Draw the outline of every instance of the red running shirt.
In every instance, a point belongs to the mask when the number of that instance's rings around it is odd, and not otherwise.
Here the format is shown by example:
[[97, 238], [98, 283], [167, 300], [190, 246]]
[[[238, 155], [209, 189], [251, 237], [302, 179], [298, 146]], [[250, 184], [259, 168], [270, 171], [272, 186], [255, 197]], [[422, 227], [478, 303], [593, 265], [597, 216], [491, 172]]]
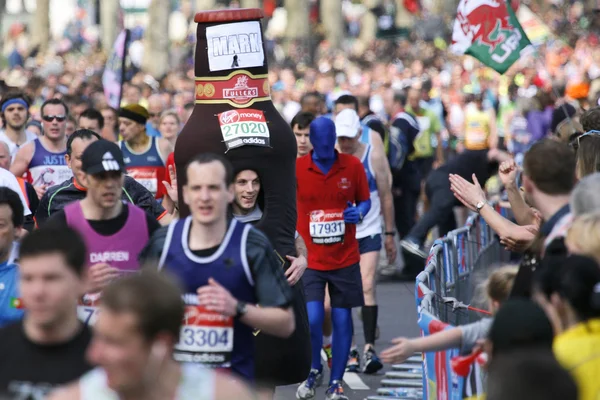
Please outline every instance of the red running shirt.
[[344, 268], [359, 262], [360, 258], [357, 239], [355, 238], [356, 224], [345, 224], [343, 218], [343, 211], [347, 206], [347, 202], [357, 203], [368, 200], [370, 196], [369, 189], [364, 167], [359, 159], [351, 155], [336, 153], [338, 157], [328, 174], [324, 175], [313, 161], [312, 152], [307, 155], [297, 159], [296, 165], [297, 185], [297, 230], [306, 242], [308, 253], [308, 268], [319, 270], [334, 270]]

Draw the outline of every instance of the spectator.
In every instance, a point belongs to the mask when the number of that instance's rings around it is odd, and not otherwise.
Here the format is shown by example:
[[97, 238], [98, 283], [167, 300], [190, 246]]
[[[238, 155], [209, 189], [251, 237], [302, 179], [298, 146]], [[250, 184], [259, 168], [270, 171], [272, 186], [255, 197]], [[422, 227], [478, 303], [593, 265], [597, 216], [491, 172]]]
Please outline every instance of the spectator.
[[484, 345], [484, 349], [488, 357], [488, 365], [492, 364], [495, 357], [503, 354], [530, 349], [535, 349], [551, 351], [554, 337], [554, 330], [549, 318], [541, 307], [531, 300], [519, 299], [510, 299], [501, 306], [495, 317]]
[[600, 212], [588, 213], [575, 218], [572, 225], [567, 234], [566, 241], [567, 248], [571, 254], [578, 254], [594, 258], [600, 264]]
[[600, 268], [594, 260], [583, 256], [572, 255], [564, 258], [562, 262], [553, 264], [540, 269], [537, 273], [535, 298], [544, 308], [554, 321], [557, 334], [554, 344], [554, 353], [559, 361], [573, 376], [577, 382], [580, 393], [579, 400], [595, 400], [600, 392], [600, 335]]
[[496, 357], [490, 364], [488, 372], [486, 400], [578, 400], [578, 390], [573, 378], [559, 364], [551, 352], [544, 350], [525, 350], [527, 351], [510, 352]]
[[[460, 348], [462, 353], [470, 353], [478, 341], [486, 338], [492, 324], [492, 318], [485, 318], [475, 322], [454, 328], [441, 331], [432, 335], [411, 339], [399, 337], [392, 340], [393, 346], [385, 350], [381, 354], [382, 360], [387, 363], [401, 363], [417, 352], [425, 352], [442, 351], [456, 347]], [[481, 284], [479, 289], [484, 292], [489, 310], [494, 314], [509, 297], [517, 272], [517, 268], [513, 266], [506, 266], [493, 271], [485, 282]]]
[[600, 193], [600, 173], [595, 173], [585, 177], [579, 182], [573, 191], [570, 201], [570, 205], [571, 211], [575, 217], [585, 214], [600, 211], [600, 196], [597, 195]]
[[547, 248], [554, 239], [564, 237], [572, 219], [569, 203], [570, 195], [575, 185], [575, 157], [571, 149], [565, 144], [548, 139], [543, 139], [533, 145], [524, 157], [523, 176], [523, 185], [527, 203], [539, 211], [545, 223], [541, 227], [540, 232], [545, 238], [543, 246]]

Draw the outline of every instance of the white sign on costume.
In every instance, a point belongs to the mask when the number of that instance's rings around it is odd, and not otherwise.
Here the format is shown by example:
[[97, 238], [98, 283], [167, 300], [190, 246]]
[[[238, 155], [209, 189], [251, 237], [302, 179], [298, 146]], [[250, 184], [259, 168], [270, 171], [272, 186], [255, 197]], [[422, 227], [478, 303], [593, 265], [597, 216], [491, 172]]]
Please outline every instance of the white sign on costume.
[[264, 55], [260, 23], [256, 21], [243, 22], [220, 25], [213, 26], [206, 28], [209, 67], [210, 71], [219, 71], [233, 69], [240, 69], [264, 66]]

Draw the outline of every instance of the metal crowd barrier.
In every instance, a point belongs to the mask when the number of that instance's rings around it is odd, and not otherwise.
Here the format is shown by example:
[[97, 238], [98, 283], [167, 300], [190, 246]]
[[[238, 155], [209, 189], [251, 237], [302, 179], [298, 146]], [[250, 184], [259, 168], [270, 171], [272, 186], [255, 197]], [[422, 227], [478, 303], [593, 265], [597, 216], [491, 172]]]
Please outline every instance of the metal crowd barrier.
[[[445, 237], [434, 242], [429, 254], [424, 271], [416, 277], [415, 295], [418, 315], [418, 323], [423, 336], [481, 319], [481, 315], [463, 308], [453, 308], [444, 298], [452, 298], [469, 305], [474, 295], [473, 272], [490, 266], [508, 261], [509, 253], [502, 248], [494, 232], [479, 215], [471, 215], [464, 227], [452, 231]], [[459, 354], [458, 348], [446, 351], [434, 353], [425, 353], [422, 358], [423, 380], [423, 400], [459, 400], [482, 393], [482, 374], [477, 363], [472, 366], [468, 376], [464, 378], [457, 375], [450, 366], [450, 360]], [[494, 209], [508, 218], [509, 211], [496, 205]]]

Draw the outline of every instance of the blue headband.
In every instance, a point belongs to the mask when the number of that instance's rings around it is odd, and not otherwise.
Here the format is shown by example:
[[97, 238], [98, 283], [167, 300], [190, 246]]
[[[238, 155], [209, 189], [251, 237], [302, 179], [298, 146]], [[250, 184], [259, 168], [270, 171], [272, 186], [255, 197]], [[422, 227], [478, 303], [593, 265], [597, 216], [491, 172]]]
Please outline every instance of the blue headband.
[[19, 104], [23, 106], [24, 108], [28, 110], [29, 108], [29, 106], [25, 100], [21, 98], [14, 98], [7, 101], [3, 105], [1, 111], [4, 112], [5, 112], [6, 108], [14, 104]]

